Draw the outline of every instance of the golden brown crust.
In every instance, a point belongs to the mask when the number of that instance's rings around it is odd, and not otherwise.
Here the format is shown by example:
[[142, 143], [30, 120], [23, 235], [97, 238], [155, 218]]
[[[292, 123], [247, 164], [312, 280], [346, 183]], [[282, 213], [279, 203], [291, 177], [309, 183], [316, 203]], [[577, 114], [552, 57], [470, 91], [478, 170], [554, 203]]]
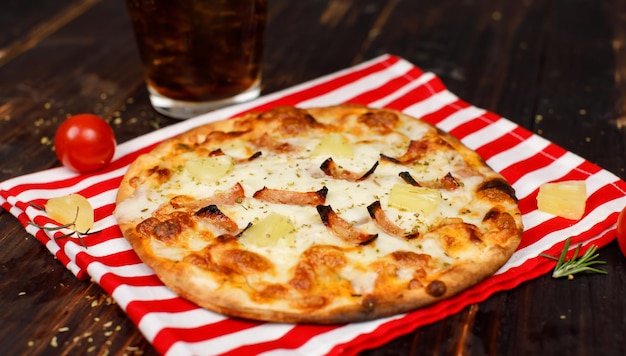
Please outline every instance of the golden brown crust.
[[[129, 168], [118, 190], [116, 216], [122, 232], [138, 255], [172, 290], [202, 307], [231, 316], [279, 322], [337, 323], [367, 320], [405, 312], [428, 305], [462, 292], [494, 273], [510, 258], [521, 240], [522, 222], [514, 191], [502, 176], [490, 169], [478, 154], [447, 133], [399, 112], [352, 105], [303, 109], [285, 107], [201, 126], [160, 144], [150, 153], [140, 156]], [[315, 151], [313, 144], [332, 134], [350, 135], [352, 147], [381, 150], [376, 162], [362, 162], [361, 166], [348, 168], [336, 162], [346, 162], [345, 158], [331, 156], [318, 167], [303, 167], [294, 177], [310, 173], [305, 187], [292, 182], [279, 187], [273, 177], [264, 177], [263, 184], [255, 186], [250, 180], [269, 156], [285, 165], [283, 170], [293, 170]], [[390, 188], [391, 182], [406, 183], [439, 193], [443, 198], [436, 213], [407, 214], [394, 210], [385, 190], [370, 201], [360, 202], [357, 194], [352, 205], [331, 206], [347, 199], [337, 200], [337, 190], [322, 183], [338, 182], [347, 190], [364, 186]], [[183, 172], [193, 157], [212, 157], [231, 156], [233, 167], [227, 172], [238, 179], [205, 183], [205, 178], [183, 183], [189, 174]], [[245, 215], [261, 204], [267, 209], [279, 205], [278, 212], [295, 211], [279, 239], [264, 240], [250, 233], [262, 218]], [[310, 236], [301, 236], [305, 231], [326, 234], [309, 243]], [[197, 193], [185, 185], [193, 183], [210, 192]], [[383, 176], [393, 170], [403, 171], [403, 178]], [[445, 199], [465, 201], [458, 206]], [[407, 216], [414, 221], [410, 225], [403, 221]]]

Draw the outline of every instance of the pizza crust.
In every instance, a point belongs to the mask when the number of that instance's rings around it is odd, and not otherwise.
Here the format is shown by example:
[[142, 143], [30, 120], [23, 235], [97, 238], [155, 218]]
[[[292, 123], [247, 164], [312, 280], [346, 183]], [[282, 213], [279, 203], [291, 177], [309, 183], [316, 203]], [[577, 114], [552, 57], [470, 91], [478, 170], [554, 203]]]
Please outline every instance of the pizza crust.
[[[121, 183], [116, 200], [118, 207], [115, 214], [122, 232], [142, 261], [152, 268], [160, 279], [176, 293], [204, 308], [233, 317], [276, 322], [329, 324], [371, 320], [421, 308], [458, 294], [495, 273], [511, 256], [521, 240], [522, 222], [514, 192], [502, 176], [488, 167], [481, 157], [452, 136], [430, 125], [399, 112], [352, 105], [303, 109], [279, 108], [263, 113], [251, 113], [239, 118], [204, 125], [161, 143], [152, 152], [140, 156], [129, 168]], [[364, 140], [358, 145], [366, 145], [377, 136], [397, 138], [413, 135], [434, 136], [437, 143], [422, 149], [429, 155], [435, 146], [446, 155], [458, 154], [466, 166], [459, 168], [455, 178], [461, 189], [475, 185], [474, 189], [463, 194], [470, 196], [469, 203], [481, 216], [472, 218], [472, 224], [462, 221], [477, 212], [461, 212], [436, 220], [439, 228], [421, 232], [420, 238], [434, 246], [443, 245], [446, 250], [433, 252], [413, 241], [382, 240], [384, 233], [377, 232], [378, 240], [361, 245], [339, 240], [331, 246], [327, 246], [332, 236], [305, 248], [289, 264], [278, 258], [282, 248], [289, 257], [294, 253], [281, 244], [269, 250], [241, 242], [245, 224], [238, 221], [239, 234], [218, 234], [214, 228], [207, 232], [205, 222], [198, 223], [192, 212], [182, 217], [181, 208], [171, 208], [169, 199], [177, 192], [163, 193], [162, 201], [152, 201], [158, 190], [175, 190], [169, 181], [178, 174], [174, 165], [184, 166], [184, 155], [202, 150], [206, 155], [218, 148], [254, 143], [262, 152], [262, 157], [285, 156], [287, 161], [298, 160], [290, 155], [298, 144], [307, 144], [324, 136], [337, 133], [342, 130]], [[381, 241], [390, 241], [406, 248], [377, 257], [360, 266], [359, 255], [377, 255], [368, 249], [385, 249]], [[249, 173], [236, 166], [232, 173], [245, 185]], [[403, 147], [390, 151], [402, 158]], [[482, 183], [475, 184], [476, 176], [482, 177]], [[251, 199], [251, 192], [247, 191], [244, 200]], [[307, 192], [311, 187], [295, 187]], [[318, 229], [325, 229], [320, 219]], [[244, 162], [244, 157], [238, 155], [237, 160]], [[370, 177], [354, 184], [363, 184]], [[336, 215], [348, 214], [345, 209]], [[222, 210], [233, 212], [225, 205]], [[138, 198], [150, 194], [150, 199]]]

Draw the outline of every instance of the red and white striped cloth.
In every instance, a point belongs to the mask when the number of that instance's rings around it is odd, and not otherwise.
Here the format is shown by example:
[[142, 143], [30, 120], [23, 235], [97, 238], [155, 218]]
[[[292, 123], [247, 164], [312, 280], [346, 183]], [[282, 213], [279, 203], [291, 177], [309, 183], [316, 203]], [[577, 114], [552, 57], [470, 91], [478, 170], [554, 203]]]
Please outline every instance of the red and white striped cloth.
[[[617, 215], [626, 204], [626, 183], [613, 174], [495, 114], [470, 105], [449, 92], [437, 77], [396, 56], [384, 55], [367, 62], [253, 101], [206, 114], [145, 135], [119, 145], [114, 161], [105, 171], [88, 175], [77, 175], [62, 167], [15, 178], [0, 183], [0, 205], [17, 217], [27, 231], [44, 244], [54, 256], [79, 278], [91, 277], [110, 294], [160, 353], [168, 355], [235, 354], [253, 354], [276, 355], [285, 353], [307, 355], [354, 353], [383, 344], [422, 325], [434, 322], [460, 311], [468, 305], [480, 302], [499, 291], [513, 288], [523, 282], [549, 272], [554, 266], [554, 261], [537, 255], [543, 252], [558, 255], [567, 237], [572, 237], [572, 248], [579, 244], [604, 246], [614, 238]], [[278, 105], [294, 105], [302, 107], [333, 105], [346, 102], [397, 109], [430, 122], [451, 133], [480, 154], [492, 168], [502, 173], [513, 184], [520, 202], [525, 228], [522, 243], [509, 262], [493, 276], [462, 294], [425, 309], [374, 321], [341, 325], [319, 326], [263, 323], [233, 319], [201, 309], [179, 297], [163, 285], [150, 269], [140, 261], [121, 234], [112, 215], [117, 188], [128, 164], [162, 140], [201, 124], [230, 117], [251, 110], [263, 110]], [[43, 205], [48, 198], [78, 192], [88, 198], [95, 209], [96, 224], [94, 229], [103, 231], [84, 238], [85, 248], [76, 238], [52, 239], [62, 233], [45, 231], [27, 223], [33, 221], [40, 225], [55, 225], [44, 213], [31, 204]], [[546, 181], [585, 180], [588, 192], [587, 208], [583, 219], [574, 222], [537, 211], [536, 200], [539, 185]]]

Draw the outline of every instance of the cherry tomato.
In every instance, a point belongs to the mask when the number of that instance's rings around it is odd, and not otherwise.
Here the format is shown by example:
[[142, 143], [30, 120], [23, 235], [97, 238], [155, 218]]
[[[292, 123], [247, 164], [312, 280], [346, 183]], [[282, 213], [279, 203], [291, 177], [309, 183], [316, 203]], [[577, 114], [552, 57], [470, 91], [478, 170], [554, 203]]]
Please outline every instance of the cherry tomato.
[[619, 215], [617, 225], [617, 240], [621, 251], [626, 257], [626, 206], [621, 212]]
[[54, 144], [56, 152], [58, 158], [64, 166], [80, 173], [92, 172], [103, 168], [108, 165], [111, 161], [115, 152], [116, 144], [115, 136], [113, 131], [106, 121], [99, 117], [91, 114], [78, 114], [63, 121], [57, 130], [54, 140]]

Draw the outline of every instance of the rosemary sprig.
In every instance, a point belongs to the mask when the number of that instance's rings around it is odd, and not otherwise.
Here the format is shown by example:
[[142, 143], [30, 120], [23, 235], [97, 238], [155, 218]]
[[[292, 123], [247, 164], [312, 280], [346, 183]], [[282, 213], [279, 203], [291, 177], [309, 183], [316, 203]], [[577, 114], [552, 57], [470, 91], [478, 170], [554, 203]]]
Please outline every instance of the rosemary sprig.
[[[47, 231], [56, 231], [64, 229], [70, 229], [70, 232], [60, 236], [52, 237], [56, 240], [67, 238], [71, 237], [75, 235], [83, 247], [86, 249], [88, 248], [86, 244], [83, 239], [84, 236], [86, 236], [98, 233], [99, 231], [90, 231], [89, 229], [83, 232], [75, 231], [76, 222], [78, 218], [79, 208], [77, 207], [75, 216], [73, 221], [62, 225], [54, 226], [45, 226], [37, 224], [31, 221], [28, 222], [28, 224]], [[35, 208], [39, 208], [36, 204], [31, 203]], [[40, 210], [45, 210], [44, 208], [40, 208]]]
[[571, 242], [571, 236], [566, 241], [563, 249], [559, 258], [543, 253], [539, 255], [545, 257], [558, 261], [552, 274], [553, 278], [567, 277], [572, 280], [574, 274], [585, 271], [603, 274], [607, 274], [607, 271], [592, 267], [593, 265], [606, 264], [606, 261], [596, 260], [600, 255], [596, 253], [597, 245], [591, 245], [583, 255], [579, 257], [578, 255], [580, 251], [582, 244], [579, 244], [575, 250], [573, 255], [570, 259], [566, 260], [566, 256]]

